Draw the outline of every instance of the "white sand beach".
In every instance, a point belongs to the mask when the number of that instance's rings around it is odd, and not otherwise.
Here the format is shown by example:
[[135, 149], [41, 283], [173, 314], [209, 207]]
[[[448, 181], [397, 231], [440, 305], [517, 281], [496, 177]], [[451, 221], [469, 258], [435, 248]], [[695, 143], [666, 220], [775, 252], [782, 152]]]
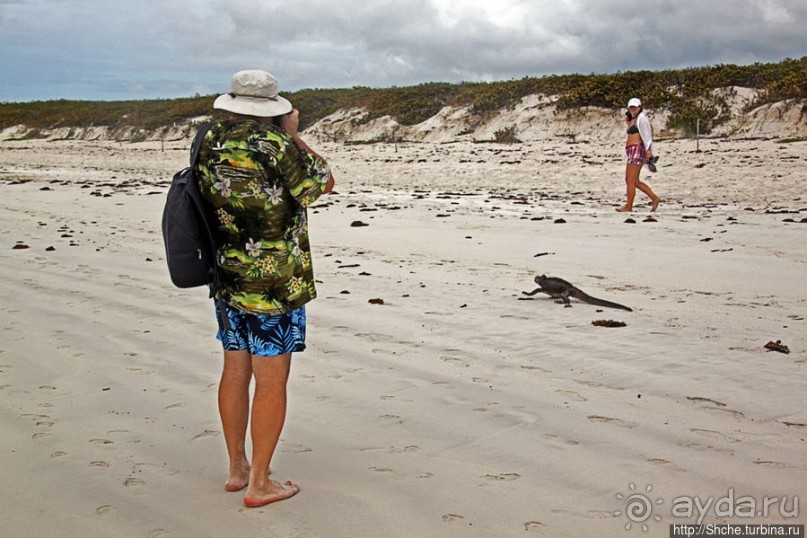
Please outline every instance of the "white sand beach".
[[[244, 508], [241, 494], [225, 492], [226, 456], [215, 399], [222, 358], [211, 304], [204, 289], [176, 290], [168, 278], [159, 228], [164, 196], [172, 174], [186, 163], [188, 141], [132, 143], [64, 140], [0, 140], [0, 419], [4, 433], [0, 438], [0, 519], [4, 536], [224, 536], [310, 537], [519, 536], [579, 537], [668, 536], [669, 524], [697, 521], [672, 512], [675, 498], [753, 498], [760, 513], [765, 498], [802, 499], [798, 518], [783, 517], [778, 501], [753, 518], [721, 515], [712, 506], [702, 522], [801, 523], [807, 522], [807, 330], [807, 142], [779, 143], [773, 138], [700, 140], [660, 140], [659, 172], [648, 180], [663, 201], [654, 214], [639, 193], [633, 215], [614, 211], [624, 202], [624, 160], [618, 139], [582, 142], [559, 139], [504, 145], [468, 141], [359, 145], [312, 143], [334, 166], [338, 191], [308, 210], [319, 298], [309, 305], [308, 350], [293, 357], [288, 418], [272, 468], [277, 479], [297, 481], [303, 489], [293, 499], [255, 509]], [[568, 309], [542, 294], [525, 298], [540, 273], [564, 278], [591, 295], [630, 306], [632, 313], [573, 301]], [[626, 497], [639, 493], [651, 501], [648, 518], [628, 517]], [[598, 319], [625, 322], [625, 328], [592, 325]], [[779, 339], [789, 354], [764, 349]]]

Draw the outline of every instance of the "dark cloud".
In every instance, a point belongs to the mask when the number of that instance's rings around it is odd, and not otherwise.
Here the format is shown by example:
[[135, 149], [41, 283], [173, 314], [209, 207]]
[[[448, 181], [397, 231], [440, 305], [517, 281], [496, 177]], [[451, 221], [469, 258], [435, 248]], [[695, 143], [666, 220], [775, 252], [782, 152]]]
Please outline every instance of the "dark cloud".
[[231, 73], [242, 68], [264, 67], [277, 75], [285, 88], [407, 85], [427, 81], [497, 80], [560, 73], [608, 72], [778, 60], [807, 55], [807, 4], [802, 0], [662, 0], [655, 2], [632, 0], [498, 0], [449, 0], [343, 1], [301, 0], [291, 3], [232, 0], [225, 3], [211, 0], [131, 1], [76, 0], [69, 2], [0, 0], [0, 76], [4, 77], [0, 100], [70, 97], [111, 98], [169, 97], [225, 91]]

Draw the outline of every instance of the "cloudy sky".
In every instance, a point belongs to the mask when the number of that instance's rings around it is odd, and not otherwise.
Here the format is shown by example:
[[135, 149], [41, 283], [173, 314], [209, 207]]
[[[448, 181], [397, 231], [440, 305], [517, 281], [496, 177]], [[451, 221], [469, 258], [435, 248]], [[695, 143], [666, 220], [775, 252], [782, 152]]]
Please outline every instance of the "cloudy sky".
[[807, 0], [247, 0], [0, 0], [0, 102], [60, 99], [120, 100], [181, 97], [226, 92], [231, 74], [243, 68], [263, 68], [276, 74], [283, 89], [402, 86], [431, 81], [488, 81], [566, 73], [610, 73], [629, 70], [678, 68], [731, 63], [773, 62], [807, 55]]

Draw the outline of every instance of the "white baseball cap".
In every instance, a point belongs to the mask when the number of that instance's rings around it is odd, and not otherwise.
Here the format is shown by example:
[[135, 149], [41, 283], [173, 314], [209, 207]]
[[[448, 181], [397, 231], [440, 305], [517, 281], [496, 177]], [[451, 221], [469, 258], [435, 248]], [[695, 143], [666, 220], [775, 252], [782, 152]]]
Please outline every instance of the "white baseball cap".
[[641, 107], [642, 105], [641, 100], [638, 98], [634, 97], [629, 100], [627, 104], [628, 108], [633, 107]]

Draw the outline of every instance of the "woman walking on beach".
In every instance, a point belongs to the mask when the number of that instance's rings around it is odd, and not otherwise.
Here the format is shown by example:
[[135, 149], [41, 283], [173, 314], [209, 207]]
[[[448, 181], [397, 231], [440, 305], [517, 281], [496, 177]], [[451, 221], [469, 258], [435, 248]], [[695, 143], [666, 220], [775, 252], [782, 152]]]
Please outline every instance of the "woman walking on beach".
[[[196, 172], [214, 230], [221, 285], [215, 292], [218, 337], [224, 347], [224, 361], [218, 396], [219, 408], [229, 460], [229, 477], [224, 487], [230, 492], [245, 489], [244, 505], [254, 507], [289, 498], [297, 493], [300, 487], [289, 481], [282, 483], [269, 479], [271, 461], [285, 422], [287, 385], [293, 352], [305, 350], [306, 303], [316, 297], [305, 208], [334, 187], [329, 165], [303, 142], [298, 133], [298, 113], [287, 100], [277, 94], [277, 79], [263, 70], [238, 71], [232, 78], [229, 93], [217, 97], [212, 107], [230, 112], [230, 118], [214, 124], [207, 132], [200, 149]], [[251, 432], [252, 454], [248, 459], [245, 446], [248, 424]], [[250, 412], [249, 386], [254, 378], [255, 386]]]
[[652, 132], [649, 120], [644, 113], [640, 98], [633, 98], [629, 99], [625, 122], [627, 129], [626, 151], [627, 161], [625, 176], [627, 188], [627, 196], [626, 205], [616, 210], [622, 212], [633, 212], [633, 204], [637, 188], [651, 198], [651, 211], [655, 211], [659, 205], [660, 199], [647, 184], [641, 182], [639, 178], [642, 167], [653, 157], [653, 149]]

